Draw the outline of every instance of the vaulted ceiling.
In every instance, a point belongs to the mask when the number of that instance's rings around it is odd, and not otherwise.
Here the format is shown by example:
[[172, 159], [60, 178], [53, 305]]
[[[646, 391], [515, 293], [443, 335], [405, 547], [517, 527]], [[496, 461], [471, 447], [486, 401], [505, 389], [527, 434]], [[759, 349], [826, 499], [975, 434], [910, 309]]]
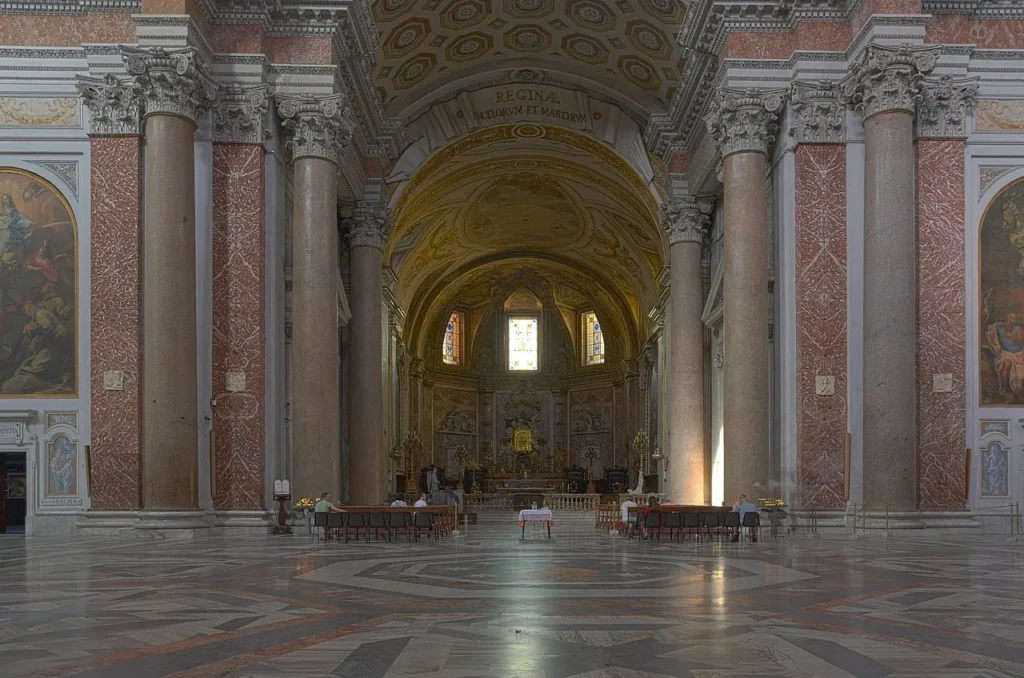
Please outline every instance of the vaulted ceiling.
[[381, 38], [383, 57], [376, 65], [374, 76], [388, 115], [400, 117], [463, 88], [485, 83], [497, 69], [534, 68], [555, 72], [579, 87], [615, 99], [625, 99], [652, 114], [666, 111], [683, 67], [680, 47], [675, 39], [686, 11], [681, 0], [376, 0], [372, 9]]

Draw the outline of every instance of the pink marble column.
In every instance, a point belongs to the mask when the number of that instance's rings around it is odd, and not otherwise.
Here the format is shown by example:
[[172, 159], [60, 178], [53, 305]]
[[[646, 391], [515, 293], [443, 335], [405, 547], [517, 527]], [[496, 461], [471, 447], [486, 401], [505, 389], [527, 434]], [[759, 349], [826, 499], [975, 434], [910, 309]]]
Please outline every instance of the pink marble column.
[[294, 179], [294, 210], [292, 252], [292, 412], [293, 466], [291, 476], [293, 497], [310, 497], [329, 491], [336, 500], [341, 496], [340, 388], [339, 383], [337, 163], [339, 154], [349, 140], [351, 132], [342, 119], [346, 99], [340, 95], [323, 97], [279, 97], [277, 104], [292, 155]]
[[213, 458], [214, 474], [211, 490], [215, 510], [259, 511], [265, 508], [264, 446], [265, 430], [265, 345], [264, 284], [265, 166], [263, 141], [267, 87], [258, 87], [245, 90], [229, 89], [222, 91], [214, 115], [213, 178], [213, 311], [212, 384], [216, 405], [213, 410]]
[[353, 399], [351, 404], [350, 435], [352, 453], [350, 463], [352, 503], [358, 505], [380, 504], [385, 498], [387, 485], [384, 440], [384, 425], [382, 363], [382, 252], [391, 220], [383, 203], [374, 201], [360, 203], [351, 222], [350, 234], [351, 256], [351, 331], [353, 359], [351, 376]]
[[92, 510], [137, 510], [141, 505], [141, 432], [142, 424], [141, 305], [142, 265], [141, 249], [142, 149], [139, 133], [139, 103], [127, 79], [109, 75], [102, 78], [80, 78], [79, 89], [90, 112], [91, 186], [91, 369], [90, 386], [91, 408], [91, 470], [89, 490]]
[[917, 259], [918, 303], [917, 314], [918, 480], [921, 508], [931, 510], [963, 509], [965, 501], [966, 468], [965, 336], [964, 147], [966, 110], [975, 102], [977, 84], [969, 80], [927, 80], [918, 106], [917, 179]]
[[198, 511], [198, 430], [194, 137], [197, 117], [215, 98], [215, 86], [203, 69], [194, 48], [169, 49], [155, 48], [123, 48], [128, 74], [133, 75], [145, 101], [146, 158], [143, 253], [143, 508], [142, 528], [204, 529], [206, 525]]
[[845, 107], [838, 100], [838, 87], [830, 83], [811, 84], [798, 82], [791, 89], [792, 134], [798, 145], [795, 152], [796, 328], [796, 372], [797, 494], [801, 508], [841, 510], [846, 506], [845, 447], [847, 427], [847, 337], [846, 186]]
[[713, 207], [712, 203], [686, 198], [677, 198], [664, 203], [661, 214], [662, 227], [666, 230], [670, 246], [671, 304], [669, 331], [669, 342], [671, 353], [669, 381], [668, 482], [670, 499], [674, 504], [701, 505], [705, 500], [704, 391], [704, 327], [702, 319], [703, 301], [701, 266], [702, 248]]
[[919, 48], [870, 45], [845, 82], [845, 95], [864, 116], [865, 146], [864, 341], [864, 502], [868, 510], [908, 519], [907, 527], [920, 527], [911, 515], [899, 516], [918, 507], [917, 466], [917, 378], [915, 325], [917, 294], [913, 128], [914, 96], [923, 73], [931, 71], [938, 57], [938, 48]]
[[770, 358], [768, 335], [768, 239], [766, 193], [767, 156], [777, 128], [776, 121], [786, 94], [780, 91], [738, 90], [722, 89], [718, 93], [710, 115], [706, 118], [711, 134], [721, 148], [724, 171], [724, 262], [723, 295], [724, 317], [724, 448], [725, 501], [731, 503], [742, 493], [754, 501], [768, 495], [769, 466]]

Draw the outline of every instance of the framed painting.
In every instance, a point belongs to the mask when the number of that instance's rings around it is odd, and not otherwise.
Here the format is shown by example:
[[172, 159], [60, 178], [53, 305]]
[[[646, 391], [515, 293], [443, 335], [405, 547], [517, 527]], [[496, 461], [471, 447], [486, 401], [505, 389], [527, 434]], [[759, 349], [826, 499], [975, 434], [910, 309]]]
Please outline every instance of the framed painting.
[[37, 175], [20, 169], [0, 167], [0, 398], [50, 397], [73, 397], [77, 395], [77, 226], [69, 203], [54, 186]]

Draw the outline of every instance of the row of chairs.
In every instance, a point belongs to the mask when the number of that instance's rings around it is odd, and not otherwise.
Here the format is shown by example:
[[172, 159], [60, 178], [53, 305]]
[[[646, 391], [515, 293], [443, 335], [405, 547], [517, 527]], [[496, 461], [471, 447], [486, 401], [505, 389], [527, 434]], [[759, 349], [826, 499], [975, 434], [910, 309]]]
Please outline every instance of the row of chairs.
[[372, 532], [378, 540], [383, 532], [389, 542], [401, 533], [405, 533], [409, 542], [414, 538], [418, 541], [424, 532], [436, 541], [441, 531], [433, 513], [429, 512], [346, 512], [319, 512], [314, 514], [314, 526], [327, 538], [332, 535], [339, 536], [343, 535], [345, 543], [349, 542], [349, 537], [353, 532], [357, 541], [361, 530], [365, 535], [368, 543]]
[[630, 528], [629, 537], [644, 530], [649, 534], [655, 534], [658, 542], [663, 531], [668, 531], [670, 540], [674, 532], [678, 542], [681, 534], [684, 538], [693, 534], [699, 540], [705, 535], [710, 538], [716, 535], [742, 533], [741, 527], [750, 529], [760, 538], [760, 516], [758, 512], [747, 512], [741, 517], [739, 512], [655, 511], [651, 511], [645, 516], [640, 510]]

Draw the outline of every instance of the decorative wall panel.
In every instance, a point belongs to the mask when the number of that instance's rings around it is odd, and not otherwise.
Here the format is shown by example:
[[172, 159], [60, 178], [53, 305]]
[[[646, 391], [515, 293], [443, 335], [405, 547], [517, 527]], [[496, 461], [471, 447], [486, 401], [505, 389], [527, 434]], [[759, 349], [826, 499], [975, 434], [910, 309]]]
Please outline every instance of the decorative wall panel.
[[215, 509], [260, 509], [264, 507], [265, 364], [264, 275], [264, 153], [262, 145], [216, 143], [213, 147], [213, 342], [212, 383], [217, 405], [214, 409], [215, 473], [213, 500]]
[[845, 505], [845, 435], [847, 431], [847, 371], [846, 146], [839, 144], [800, 144], [796, 150], [796, 246], [797, 466], [798, 496], [802, 507], [822, 509], [842, 509]]
[[[918, 357], [918, 474], [920, 507], [926, 509], [951, 509], [963, 507], [965, 492], [966, 439], [965, 366], [964, 187], [964, 143], [959, 140], [922, 140], [918, 141], [917, 193], [918, 287], [917, 349]], [[951, 375], [951, 390], [935, 386], [943, 375]]]

